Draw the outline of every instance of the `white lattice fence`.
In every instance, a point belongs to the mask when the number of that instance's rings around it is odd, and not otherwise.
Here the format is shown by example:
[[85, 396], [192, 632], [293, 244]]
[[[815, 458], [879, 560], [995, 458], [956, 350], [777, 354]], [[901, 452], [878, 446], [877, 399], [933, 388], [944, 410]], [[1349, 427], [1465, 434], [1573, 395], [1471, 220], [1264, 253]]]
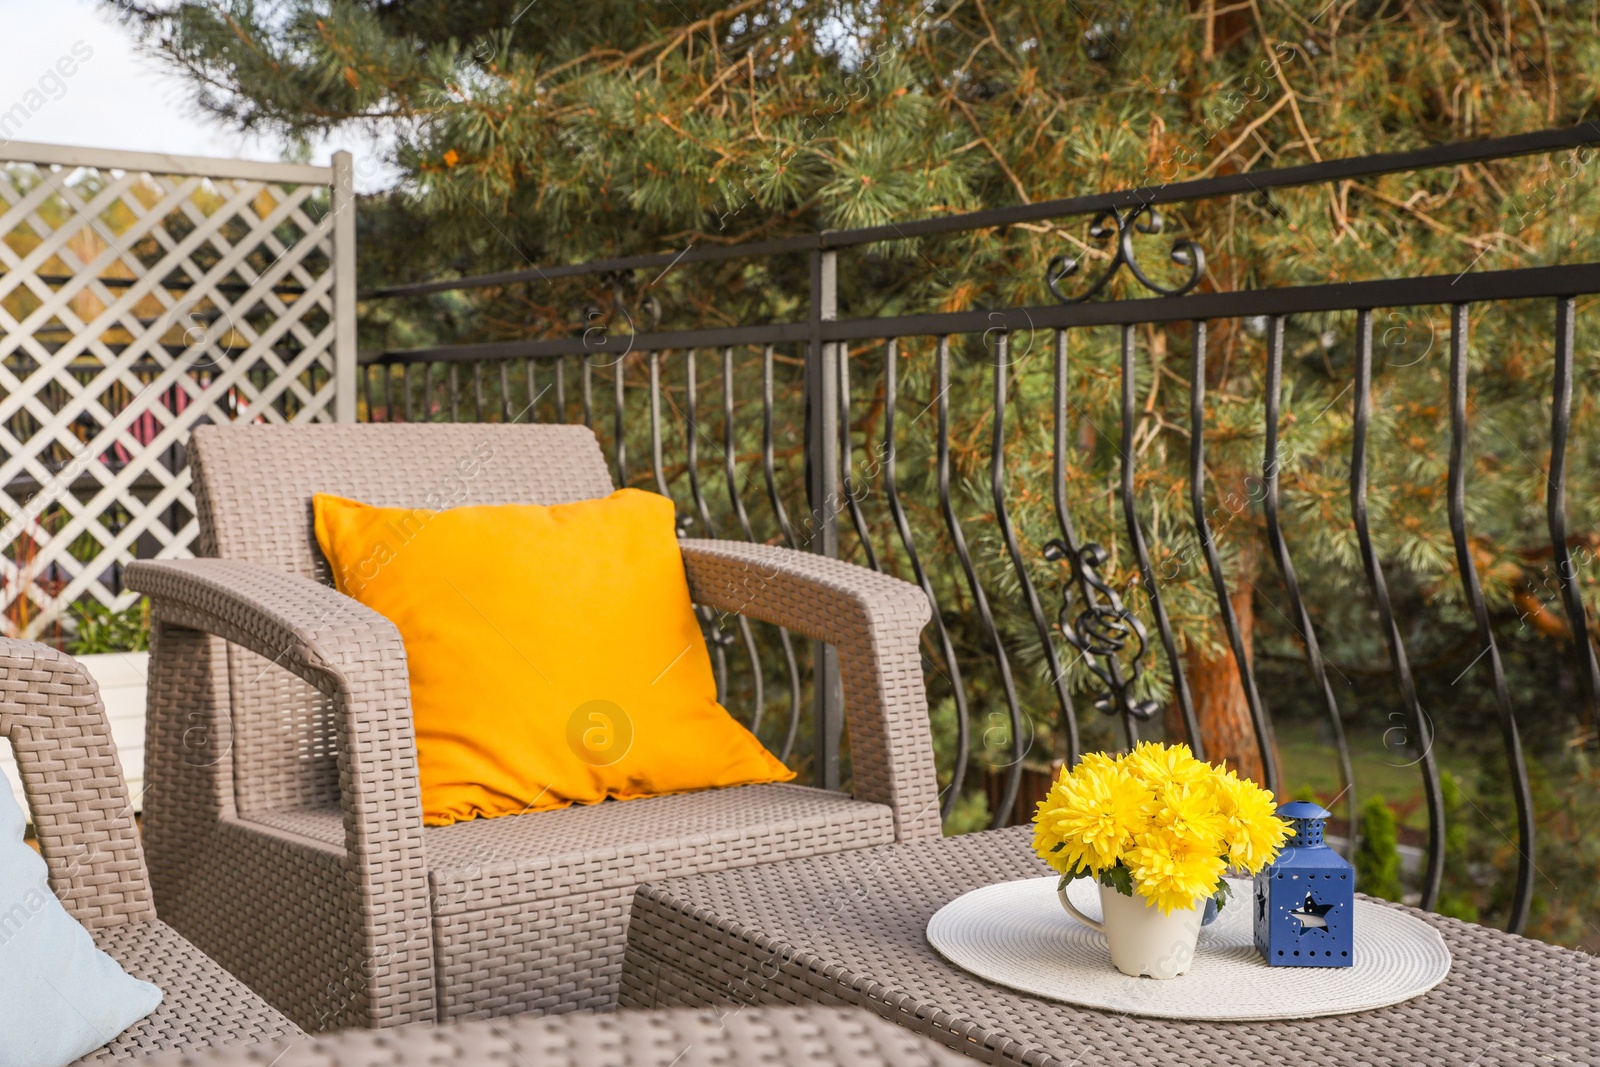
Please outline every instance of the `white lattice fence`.
[[329, 168], [112, 152], [12, 143], [0, 152], [0, 549], [6, 633], [23, 637], [50, 636], [72, 628], [71, 605], [95, 602], [120, 610], [136, 598], [120, 589], [121, 565], [136, 558], [187, 556], [197, 531], [184, 449], [190, 430], [201, 422], [245, 419], [262, 422], [355, 421], [354, 234], [350, 159], [341, 152]]

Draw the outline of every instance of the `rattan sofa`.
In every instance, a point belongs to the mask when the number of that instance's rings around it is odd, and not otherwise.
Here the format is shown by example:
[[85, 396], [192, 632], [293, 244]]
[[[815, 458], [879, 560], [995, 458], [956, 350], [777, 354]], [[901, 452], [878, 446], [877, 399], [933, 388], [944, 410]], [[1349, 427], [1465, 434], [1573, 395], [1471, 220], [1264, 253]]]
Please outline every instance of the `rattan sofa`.
[[12, 745], [50, 887], [70, 914], [89, 930], [95, 942], [133, 975], [163, 989], [161, 1006], [102, 1048], [76, 1062], [104, 1063], [144, 1053], [294, 1037], [302, 1031], [157, 917], [130, 797], [97, 687], [77, 660], [41, 644], [0, 638], [0, 733]]
[[693, 596], [703, 607], [763, 619], [838, 648], [853, 772], [853, 796], [792, 785], [753, 786], [431, 827], [422, 825], [404, 650], [389, 621], [332, 589], [312, 528], [311, 495], [325, 491], [385, 506], [437, 507], [512, 502], [548, 504], [607, 495], [614, 485], [592, 432], [568, 425], [411, 425], [270, 427], [233, 424], [198, 428], [189, 447], [202, 559], [131, 564], [126, 584], [151, 596], [153, 613], [144, 832], [156, 899], [168, 921], [301, 1025], [316, 1031], [485, 1014], [610, 1008], [615, 1004], [631, 896], [641, 881], [939, 836], [937, 789], [917, 642], [930, 609], [921, 591], [897, 580], [818, 555], [730, 541], [683, 540], [682, 553]]

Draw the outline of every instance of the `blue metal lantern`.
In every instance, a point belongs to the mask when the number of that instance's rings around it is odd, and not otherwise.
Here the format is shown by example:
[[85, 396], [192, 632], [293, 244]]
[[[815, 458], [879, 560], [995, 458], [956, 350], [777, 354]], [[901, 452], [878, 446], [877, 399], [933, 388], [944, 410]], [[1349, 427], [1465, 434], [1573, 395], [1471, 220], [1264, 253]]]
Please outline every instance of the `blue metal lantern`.
[[1256, 875], [1254, 885], [1254, 943], [1269, 966], [1350, 967], [1353, 962], [1354, 871], [1350, 863], [1323, 842], [1324, 821], [1331, 814], [1313, 802], [1296, 801], [1278, 807], [1277, 815], [1293, 821], [1293, 833], [1275, 862]]

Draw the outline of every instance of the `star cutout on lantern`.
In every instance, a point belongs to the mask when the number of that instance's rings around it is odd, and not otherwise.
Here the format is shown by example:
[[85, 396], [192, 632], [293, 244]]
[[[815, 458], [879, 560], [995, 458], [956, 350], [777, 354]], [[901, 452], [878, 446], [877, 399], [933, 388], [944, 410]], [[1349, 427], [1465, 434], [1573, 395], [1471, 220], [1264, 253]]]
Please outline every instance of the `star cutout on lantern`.
[[1328, 924], [1324, 916], [1335, 906], [1331, 904], [1318, 904], [1309, 892], [1301, 908], [1288, 912], [1290, 917], [1299, 921], [1301, 933], [1309, 929], [1325, 929]]

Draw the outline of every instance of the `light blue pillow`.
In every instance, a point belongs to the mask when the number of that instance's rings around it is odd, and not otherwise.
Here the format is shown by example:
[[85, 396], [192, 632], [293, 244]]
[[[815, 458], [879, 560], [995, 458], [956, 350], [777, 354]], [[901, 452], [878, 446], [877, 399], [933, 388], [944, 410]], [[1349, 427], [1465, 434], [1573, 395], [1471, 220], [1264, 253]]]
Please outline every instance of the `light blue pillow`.
[[0, 770], [0, 1067], [61, 1067], [106, 1044], [159, 1005], [163, 994], [157, 986], [130, 977], [114, 959], [96, 947], [87, 930], [70, 915], [48, 887], [46, 863], [24, 840], [25, 820], [4, 774]]

